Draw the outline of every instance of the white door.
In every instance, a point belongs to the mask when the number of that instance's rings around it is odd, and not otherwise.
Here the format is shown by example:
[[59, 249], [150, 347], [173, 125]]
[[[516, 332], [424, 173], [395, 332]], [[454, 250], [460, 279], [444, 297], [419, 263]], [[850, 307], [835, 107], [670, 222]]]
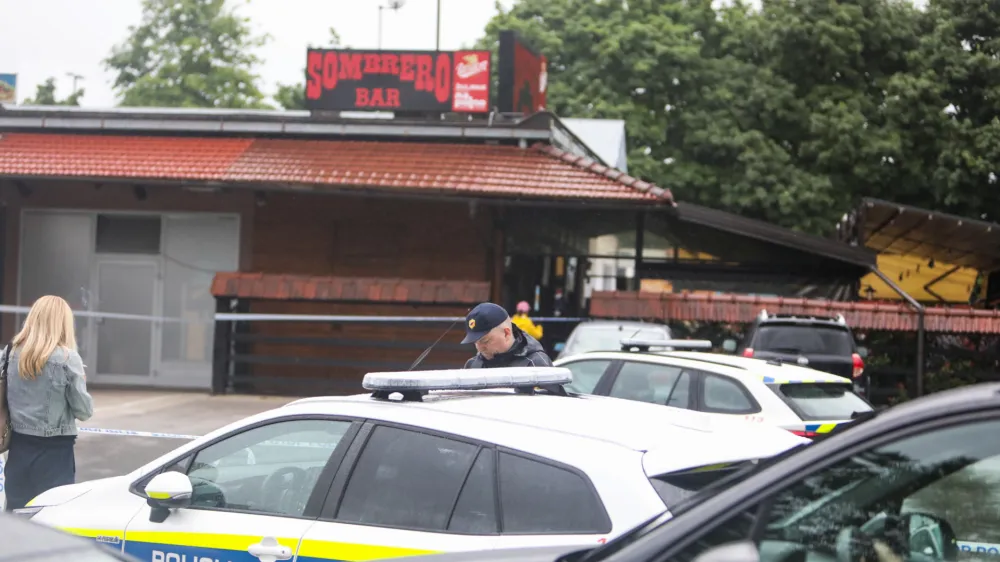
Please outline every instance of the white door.
[[[96, 339], [96, 365], [91, 366], [95, 382], [131, 384], [147, 383], [154, 374], [157, 344], [160, 339], [161, 325], [151, 319], [158, 314], [157, 300], [159, 293], [159, 261], [154, 258], [102, 258], [97, 260], [94, 310], [124, 316], [120, 317], [99, 317], [94, 320], [95, 328], [93, 332]], [[145, 318], [128, 318], [128, 314]]]
[[124, 551], [142, 560], [153, 562], [178, 562], [207, 559], [229, 562], [273, 562], [290, 559], [296, 554], [301, 539], [314, 520], [308, 510], [313, 494], [326, 498], [330, 480], [321, 476], [350, 427], [352, 422], [329, 419], [292, 419], [272, 422], [236, 434], [202, 448], [174, 465], [173, 470], [185, 472], [191, 480], [194, 489], [190, 507], [172, 510], [163, 522], [150, 521], [151, 508], [145, 505], [130, 522], [125, 531]]

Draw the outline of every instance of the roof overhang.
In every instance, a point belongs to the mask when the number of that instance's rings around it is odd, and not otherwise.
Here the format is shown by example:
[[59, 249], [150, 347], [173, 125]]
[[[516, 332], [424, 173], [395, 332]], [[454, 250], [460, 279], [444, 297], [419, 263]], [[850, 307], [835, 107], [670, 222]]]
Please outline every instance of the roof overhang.
[[697, 225], [778, 246], [864, 268], [870, 268], [878, 265], [876, 252], [839, 241], [803, 233], [776, 225], [730, 213], [684, 202], [678, 202], [675, 210], [677, 219], [685, 223]]
[[872, 198], [865, 198], [858, 209], [849, 216], [846, 224], [841, 225], [841, 236], [845, 238], [852, 237], [869, 249], [881, 253], [913, 256], [958, 266], [972, 268], [987, 272], [1000, 270], [1000, 224], [968, 218]]

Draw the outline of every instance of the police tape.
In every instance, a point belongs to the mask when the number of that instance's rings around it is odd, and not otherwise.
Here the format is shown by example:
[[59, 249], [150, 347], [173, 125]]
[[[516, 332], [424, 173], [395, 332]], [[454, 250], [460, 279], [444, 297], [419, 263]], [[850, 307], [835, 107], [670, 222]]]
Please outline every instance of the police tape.
[[[190, 440], [198, 439], [202, 437], [197, 435], [175, 434], [169, 433], [103, 428], [83, 427], [79, 427], [78, 431], [82, 433], [122, 436]], [[311, 448], [334, 449], [339, 441], [339, 439], [331, 443], [309, 442], [278, 440], [269, 440], [249, 445], [252, 446], [263, 445], [272, 446], [282, 446], [298, 448]]]
[[[279, 321], [288, 322], [372, 323], [450, 323], [455, 321], [457, 317], [405, 316], [322, 315], [239, 313], [219, 312], [199, 318], [186, 318], [81, 310], [72, 310], [75, 316], [86, 318], [133, 320], [177, 324], [211, 324], [215, 322]], [[576, 317], [532, 317], [533, 322], [546, 323], [561, 323], [582, 322], [588, 319]], [[26, 314], [31, 308], [26, 306], [0, 305], [0, 313]]]

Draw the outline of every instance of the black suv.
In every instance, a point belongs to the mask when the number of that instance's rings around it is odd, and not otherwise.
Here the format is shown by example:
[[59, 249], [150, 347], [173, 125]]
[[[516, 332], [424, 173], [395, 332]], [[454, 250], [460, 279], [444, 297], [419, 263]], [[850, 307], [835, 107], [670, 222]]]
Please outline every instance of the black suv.
[[843, 316], [829, 317], [777, 314], [771, 316], [763, 309], [748, 330], [739, 346], [734, 340], [725, 340], [724, 347], [727, 351], [739, 353], [743, 356], [792, 363], [852, 379], [860, 383], [860, 378], [864, 370], [864, 358], [867, 354], [867, 349], [857, 346]]

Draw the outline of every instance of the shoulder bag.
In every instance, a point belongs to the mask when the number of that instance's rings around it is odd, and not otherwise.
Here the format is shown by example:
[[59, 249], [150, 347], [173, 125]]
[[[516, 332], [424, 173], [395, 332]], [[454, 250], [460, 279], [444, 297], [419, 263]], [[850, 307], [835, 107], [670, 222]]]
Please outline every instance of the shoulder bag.
[[8, 369], [11, 350], [11, 345], [8, 343], [3, 359], [2, 369], [0, 369], [0, 455], [9, 449], [12, 435], [12, 426], [10, 416], [10, 412], [7, 398], [8, 394]]

